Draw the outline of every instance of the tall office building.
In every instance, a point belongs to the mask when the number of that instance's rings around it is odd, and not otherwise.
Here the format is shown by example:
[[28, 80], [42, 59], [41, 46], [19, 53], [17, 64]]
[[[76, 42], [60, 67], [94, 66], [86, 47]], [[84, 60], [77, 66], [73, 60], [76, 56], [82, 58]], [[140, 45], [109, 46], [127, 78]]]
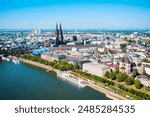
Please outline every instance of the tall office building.
[[56, 43], [55, 41], [56, 46], [58, 46], [62, 44], [64, 44], [64, 41], [63, 38], [64, 40], [63, 36], [63, 32], [62, 27], [60, 22], [60, 26], [58, 30], [58, 24], [56, 22], [56, 29], [55, 33], [56, 37]]
[[41, 29], [35, 29], [37, 30], [33, 30], [33, 34], [38, 35], [42, 33]]

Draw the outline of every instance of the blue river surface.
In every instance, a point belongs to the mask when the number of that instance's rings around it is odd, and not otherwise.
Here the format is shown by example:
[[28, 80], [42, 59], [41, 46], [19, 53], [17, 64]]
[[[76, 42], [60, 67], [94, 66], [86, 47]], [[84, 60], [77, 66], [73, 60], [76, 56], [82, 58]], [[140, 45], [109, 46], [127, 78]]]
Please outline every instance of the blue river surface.
[[99, 92], [89, 87], [87, 87], [81, 88], [74, 84], [70, 82], [64, 80], [60, 78], [58, 78], [56, 74], [51, 72], [51, 73], [48, 72], [44, 69], [39, 68], [34, 66], [22, 63], [18, 64], [14, 64], [13, 62], [4, 62], [0, 61], [0, 100], [108, 100], [110, 99], [105, 96], [105, 94]]

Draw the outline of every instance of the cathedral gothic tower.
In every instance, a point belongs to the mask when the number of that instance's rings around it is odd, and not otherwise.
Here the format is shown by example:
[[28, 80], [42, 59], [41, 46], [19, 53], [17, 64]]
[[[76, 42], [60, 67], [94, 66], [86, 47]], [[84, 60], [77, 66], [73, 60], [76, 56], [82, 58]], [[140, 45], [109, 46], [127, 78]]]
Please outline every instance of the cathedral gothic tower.
[[56, 29], [55, 33], [56, 37], [56, 46], [58, 46], [62, 44], [64, 44], [64, 41], [63, 38], [64, 40], [63, 36], [63, 32], [62, 27], [60, 22], [59, 30], [58, 28], [58, 24], [56, 22]]

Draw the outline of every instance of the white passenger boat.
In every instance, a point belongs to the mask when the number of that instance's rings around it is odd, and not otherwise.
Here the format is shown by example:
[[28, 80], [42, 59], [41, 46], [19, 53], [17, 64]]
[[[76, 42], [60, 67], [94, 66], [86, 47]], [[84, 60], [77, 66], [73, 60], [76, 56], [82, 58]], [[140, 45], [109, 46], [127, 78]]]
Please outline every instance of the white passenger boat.
[[74, 83], [82, 87], [83, 87], [87, 86], [87, 82], [81, 79], [76, 78], [72, 76], [71, 76], [68, 74], [64, 72], [61, 72], [57, 75], [60, 77], [64, 79]]
[[10, 61], [10, 59], [5, 57], [2, 57], [2, 60]]
[[12, 59], [14, 60], [11, 61], [15, 64], [19, 64], [20, 63], [19, 60]]

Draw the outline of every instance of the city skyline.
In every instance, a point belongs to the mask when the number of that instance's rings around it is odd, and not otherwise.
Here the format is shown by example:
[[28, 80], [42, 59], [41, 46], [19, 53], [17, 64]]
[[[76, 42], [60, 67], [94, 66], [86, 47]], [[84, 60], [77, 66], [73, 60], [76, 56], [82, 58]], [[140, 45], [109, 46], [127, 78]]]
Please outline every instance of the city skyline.
[[55, 25], [57, 21], [58, 21], [62, 22], [63, 28], [66, 29], [148, 29], [150, 28], [150, 24], [148, 22], [150, 19], [150, 1], [146, 0], [142, 1], [142, 0], [135, 1], [137, 0], [128, 1], [130, 0], [121, 0], [123, 1], [116, 0], [112, 1], [112, 0], [79, 0], [71, 0], [73, 1], [65, 0], [61, 1], [59, 0], [55, 1], [41, 0], [43, 1], [37, 0], [28, 1], [22, 0], [23, 1], [15, 0], [10, 1], [6, 0], [1, 0], [0, 3], [1, 6], [0, 11], [0, 29], [33, 29], [37, 28], [48, 29], [55, 29]]

